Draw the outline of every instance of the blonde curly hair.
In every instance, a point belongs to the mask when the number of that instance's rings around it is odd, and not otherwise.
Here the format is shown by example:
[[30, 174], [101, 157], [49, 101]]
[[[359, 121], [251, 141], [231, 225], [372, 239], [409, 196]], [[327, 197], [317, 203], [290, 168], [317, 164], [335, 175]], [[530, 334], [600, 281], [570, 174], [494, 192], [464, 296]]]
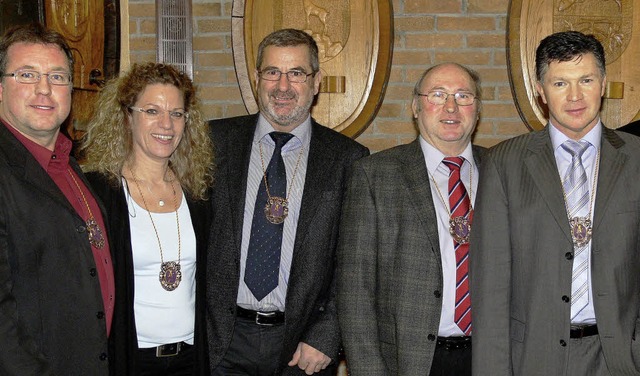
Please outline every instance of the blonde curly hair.
[[112, 80], [103, 88], [95, 105], [93, 118], [88, 123], [87, 131], [82, 140], [80, 151], [84, 158], [83, 169], [87, 171], [96, 171], [105, 175], [114, 186], [120, 186], [123, 167], [133, 153], [133, 140], [129, 119], [130, 111], [129, 107], [134, 106], [139, 96], [148, 85], [161, 84], [174, 85], [184, 95], [185, 111], [189, 114], [182, 139], [169, 161], [169, 166], [177, 177], [182, 187], [191, 198], [202, 200], [206, 199], [213, 180], [213, 147], [208, 130], [208, 126], [203, 118], [195, 87], [189, 77], [172, 66], [160, 63], [134, 64], [128, 72]]

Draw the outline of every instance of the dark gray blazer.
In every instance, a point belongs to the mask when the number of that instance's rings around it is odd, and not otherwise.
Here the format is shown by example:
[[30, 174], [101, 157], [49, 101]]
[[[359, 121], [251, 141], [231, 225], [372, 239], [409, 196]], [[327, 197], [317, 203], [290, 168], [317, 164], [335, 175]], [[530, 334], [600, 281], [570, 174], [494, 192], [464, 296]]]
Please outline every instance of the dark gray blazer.
[[[356, 376], [396, 375], [401, 376], [428, 375], [434, 353], [442, 306], [443, 275], [436, 213], [423, 153], [418, 138], [412, 143], [395, 147], [355, 162], [348, 187], [341, 224], [338, 258], [338, 315], [350, 374]], [[473, 146], [474, 161], [478, 164], [486, 149]]]
[[[99, 280], [95, 272], [95, 262], [88, 239], [85, 223], [47, 173], [29, 152], [4, 126], [0, 123], [0, 376], [84, 375], [108, 375], [106, 323]], [[88, 184], [73, 157], [69, 163], [85, 184]]]
[[[367, 149], [349, 138], [312, 121], [311, 138], [305, 184], [296, 235], [286, 303], [285, 337], [282, 346], [279, 374], [305, 374], [299, 368], [287, 366], [300, 341], [305, 342], [335, 360], [339, 347], [339, 334], [334, 297], [334, 261], [341, 207], [346, 184], [347, 171], [352, 162], [369, 153]], [[217, 166], [212, 199], [213, 209], [212, 229], [207, 266], [207, 316], [210, 362], [212, 369], [219, 364], [231, 341], [234, 324], [240, 272], [240, 254], [247, 178], [251, 147], [258, 115], [210, 121], [212, 136], [215, 147]]]
[[[470, 282], [473, 307], [473, 373], [478, 376], [525, 375], [563, 375], [572, 365], [568, 364], [570, 321], [570, 304], [573, 248], [560, 179], [548, 128], [506, 141], [492, 149], [483, 163], [470, 246], [471, 269]], [[640, 315], [640, 166], [640, 138], [603, 127], [597, 190], [594, 207], [591, 258], [593, 301], [603, 354], [609, 371], [613, 375], [638, 375], [640, 363]]]

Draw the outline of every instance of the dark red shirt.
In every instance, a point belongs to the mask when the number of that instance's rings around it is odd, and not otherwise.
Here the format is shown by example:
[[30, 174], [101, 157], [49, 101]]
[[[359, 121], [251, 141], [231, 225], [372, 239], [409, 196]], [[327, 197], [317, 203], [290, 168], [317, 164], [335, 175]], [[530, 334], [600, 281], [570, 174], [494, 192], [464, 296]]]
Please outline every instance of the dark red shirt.
[[[60, 189], [77, 213], [86, 222], [92, 215], [102, 232], [105, 242], [101, 249], [91, 245], [93, 256], [95, 261], [97, 274], [99, 278], [105, 313], [107, 335], [109, 335], [113, 318], [115, 291], [114, 273], [104, 221], [99, 206], [89, 190], [69, 164], [72, 142], [62, 134], [58, 134], [53, 152], [48, 149], [29, 139], [12, 127], [2, 122], [5, 126], [25, 147], [33, 156]], [[83, 200], [83, 194], [87, 203]], [[75, 181], [70, 174], [75, 177]]]

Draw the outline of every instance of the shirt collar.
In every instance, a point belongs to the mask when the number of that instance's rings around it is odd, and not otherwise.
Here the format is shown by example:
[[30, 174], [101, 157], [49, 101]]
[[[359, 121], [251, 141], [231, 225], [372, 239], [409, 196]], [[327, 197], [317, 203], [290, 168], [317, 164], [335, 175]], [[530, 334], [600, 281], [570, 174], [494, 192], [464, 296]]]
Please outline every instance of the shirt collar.
[[16, 129], [3, 121], [1, 121], [4, 125], [23, 145], [33, 156], [43, 169], [48, 170], [50, 162], [55, 158], [59, 163], [63, 163], [66, 167], [68, 163], [69, 157], [72, 147], [72, 142], [63, 134], [59, 133], [53, 151], [50, 150], [31, 140], [25, 136]]
[[[421, 136], [419, 136], [420, 145], [424, 155], [428, 171], [432, 173], [437, 170], [442, 161], [446, 156], [439, 150], [428, 142]], [[475, 164], [475, 161], [473, 157], [472, 144], [468, 143], [464, 150], [459, 156], [463, 157], [470, 165], [472, 168]]]
[[[310, 114], [300, 125], [293, 129], [290, 133], [295, 136], [283, 146], [282, 152], [285, 153], [292, 150], [295, 150], [302, 146], [308, 147], [311, 136], [311, 118]], [[261, 142], [269, 145], [273, 147], [275, 144], [272, 138], [267, 135], [270, 133], [276, 131], [263, 115], [260, 113], [256, 129], [254, 135], [254, 143]]]
[[[586, 141], [597, 150], [599, 150], [602, 131], [602, 124], [600, 119], [597, 123], [586, 135], [581, 138]], [[570, 138], [560, 131], [554, 126], [549, 122], [547, 125], [551, 139], [552, 145], [554, 152], [559, 150], [561, 147], [561, 145]]]

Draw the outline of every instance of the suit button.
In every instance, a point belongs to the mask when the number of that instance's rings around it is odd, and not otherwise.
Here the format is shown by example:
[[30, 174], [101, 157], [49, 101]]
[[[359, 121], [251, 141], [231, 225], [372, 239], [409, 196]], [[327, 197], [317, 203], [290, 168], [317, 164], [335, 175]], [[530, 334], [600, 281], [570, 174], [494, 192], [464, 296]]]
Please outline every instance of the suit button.
[[434, 296], [437, 298], [440, 298], [442, 295], [440, 291], [439, 290], [435, 290], [434, 292]]
[[573, 254], [572, 252], [568, 252], [565, 254], [565, 258], [568, 260], [572, 260], [573, 258]]
[[429, 334], [427, 338], [428, 338], [429, 341], [434, 341], [436, 339], [435, 335], [431, 334]]
[[564, 340], [560, 340], [560, 342], [559, 342], [562, 347], [566, 347], [567, 344], [566, 343]]
[[86, 227], [81, 225], [76, 228], [76, 229], [78, 233], [84, 233], [86, 231]]
[[96, 276], [97, 272], [95, 268], [91, 268], [89, 273], [90, 273], [91, 276]]
[[101, 312], [97, 312], [96, 317], [99, 319], [103, 319], [105, 315], [104, 316], [104, 312], [100, 311]]
[[570, 298], [568, 296], [564, 295], [562, 297], [563, 302], [568, 303], [570, 302]]
[[101, 361], [105, 361], [107, 358], [107, 354], [105, 353], [101, 353], [99, 357], [99, 358]]

